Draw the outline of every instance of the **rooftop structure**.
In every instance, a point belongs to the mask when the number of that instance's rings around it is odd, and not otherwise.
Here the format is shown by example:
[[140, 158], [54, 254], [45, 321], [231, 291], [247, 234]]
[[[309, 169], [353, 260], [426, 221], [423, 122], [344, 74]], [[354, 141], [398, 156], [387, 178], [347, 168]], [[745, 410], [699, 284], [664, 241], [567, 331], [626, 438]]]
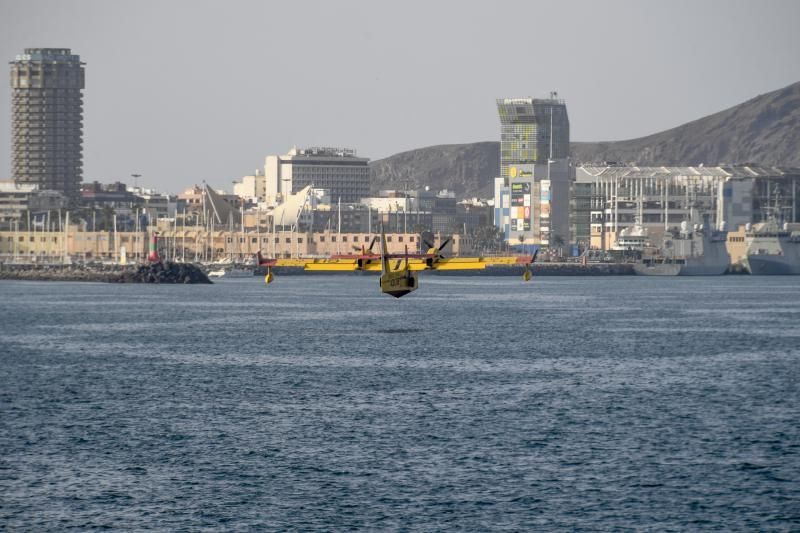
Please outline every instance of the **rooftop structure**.
[[565, 101], [556, 97], [556, 93], [551, 93], [551, 97], [547, 99], [523, 98], [511, 98], [497, 99], [497, 105], [501, 126], [501, 177], [508, 178], [511, 167], [528, 164], [545, 163], [549, 160], [565, 159], [569, 157], [569, 122]]

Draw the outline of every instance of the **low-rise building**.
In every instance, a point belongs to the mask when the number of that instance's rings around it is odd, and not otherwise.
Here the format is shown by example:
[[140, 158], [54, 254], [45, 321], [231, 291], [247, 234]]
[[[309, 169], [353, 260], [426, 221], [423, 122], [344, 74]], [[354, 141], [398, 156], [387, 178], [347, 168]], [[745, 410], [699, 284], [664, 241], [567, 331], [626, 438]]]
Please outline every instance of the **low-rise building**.
[[238, 196], [243, 200], [252, 204], [257, 204], [265, 201], [266, 186], [264, 174], [260, 169], [256, 169], [254, 175], [243, 176], [240, 181], [234, 182], [233, 189], [233, 193]]
[[16, 183], [12, 181], [0, 181], [0, 228], [9, 228], [13, 225], [25, 227], [29, 224], [41, 224], [49, 211], [56, 211], [67, 208], [68, 199], [62, 192], [47, 190], [39, 190], [37, 185], [25, 183]]

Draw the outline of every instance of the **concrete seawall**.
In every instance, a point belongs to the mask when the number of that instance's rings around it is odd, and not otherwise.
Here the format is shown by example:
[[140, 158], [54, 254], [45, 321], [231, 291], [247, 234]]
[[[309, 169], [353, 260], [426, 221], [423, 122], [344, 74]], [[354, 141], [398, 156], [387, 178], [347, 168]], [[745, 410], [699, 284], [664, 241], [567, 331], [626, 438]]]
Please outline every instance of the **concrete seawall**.
[[119, 266], [115, 265], [99, 265], [95, 266], [79, 265], [18, 265], [0, 264], [0, 279], [13, 280], [44, 281], [77, 281], [123, 283], [208, 284], [212, 283], [203, 271], [195, 265], [186, 263], [160, 262], [144, 265]]

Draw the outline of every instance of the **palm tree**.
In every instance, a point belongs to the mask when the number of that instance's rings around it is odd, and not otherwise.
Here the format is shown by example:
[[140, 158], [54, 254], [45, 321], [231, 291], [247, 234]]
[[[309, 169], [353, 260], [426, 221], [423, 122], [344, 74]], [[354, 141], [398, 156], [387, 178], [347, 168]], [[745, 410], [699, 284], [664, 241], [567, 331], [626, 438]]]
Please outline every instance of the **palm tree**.
[[501, 248], [503, 240], [503, 235], [500, 229], [492, 225], [484, 225], [473, 228], [470, 233], [475, 248], [481, 251], [496, 251]]

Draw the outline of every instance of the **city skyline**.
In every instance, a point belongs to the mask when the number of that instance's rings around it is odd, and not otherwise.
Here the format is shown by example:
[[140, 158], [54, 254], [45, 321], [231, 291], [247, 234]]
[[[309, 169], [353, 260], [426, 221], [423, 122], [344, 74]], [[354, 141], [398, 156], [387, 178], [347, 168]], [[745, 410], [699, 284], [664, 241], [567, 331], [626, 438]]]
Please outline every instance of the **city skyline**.
[[[315, 4], [302, 11], [290, 4], [232, 3], [233, 7], [195, 2], [112, 4], [97, 2], [2, 2], [0, 50], [8, 64], [27, 47], [69, 47], [88, 64], [84, 97], [84, 181], [129, 181], [132, 173], [142, 174], [139, 184], [172, 193], [204, 180], [220, 188], [260, 166], [266, 154], [284, 153], [294, 145], [339, 145], [357, 148], [359, 156], [375, 159], [424, 146], [500, 139], [494, 100], [505, 95], [544, 97], [553, 89], [570, 103], [572, 138], [577, 141], [606, 141], [647, 135], [705, 116], [800, 79], [796, 56], [800, 37], [790, 29], [800, 10], [797, 3], [708, 2], [659, 4], [647, 2], [571, 3], [566, 6], [512, 4], [466, 8], [452, 4], [406, 4], [403, 11], [365, 3]], [[6, 82], [0, 92], [0, 179], [10, 179], [10, 88]], [[530, 22], [521, 30], [508, 25], [511, 20]], [[535, 55], [537, 69], [510, 68], [530, 63]]]

